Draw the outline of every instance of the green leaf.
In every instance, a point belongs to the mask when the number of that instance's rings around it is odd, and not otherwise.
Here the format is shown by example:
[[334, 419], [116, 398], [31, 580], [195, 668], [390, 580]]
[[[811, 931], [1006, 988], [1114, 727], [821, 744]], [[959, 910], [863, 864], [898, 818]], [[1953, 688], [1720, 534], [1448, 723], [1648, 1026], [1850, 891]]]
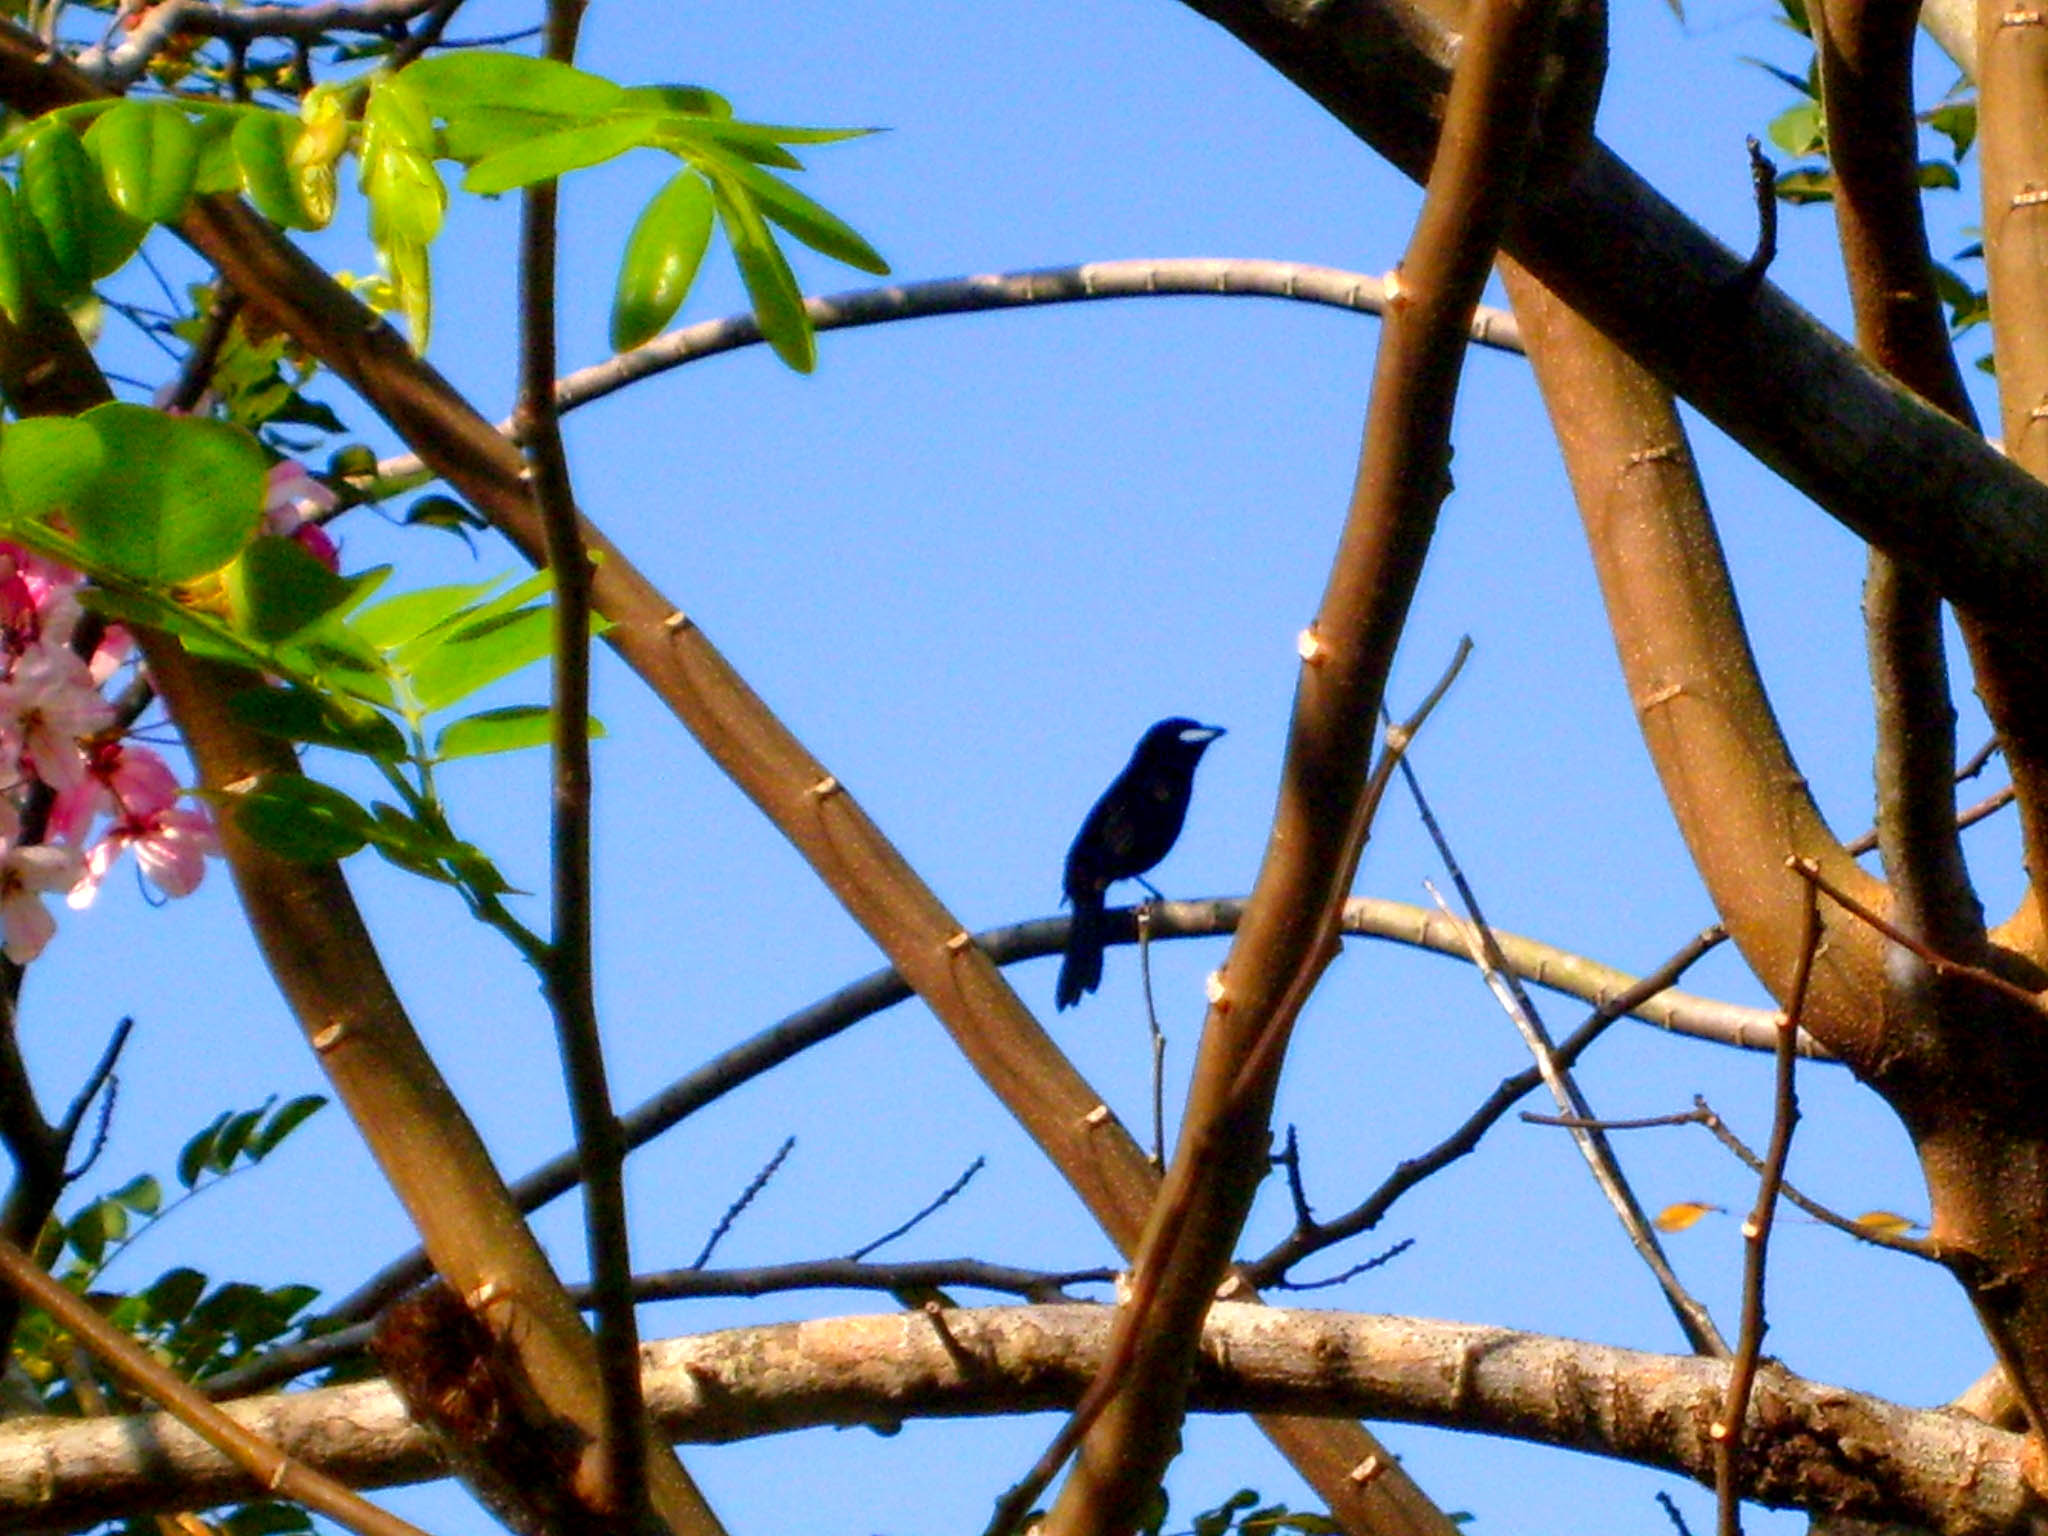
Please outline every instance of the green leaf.
[[1779, 114], [1771, 122], [1767, 131], [1772, 142], [1789, 155], [1800, 157], [1821, 153], [1826, 145], [1820, 105], [1814, 100], [1802, 100]]
[[850, 226], [794, 187], [746, 161], [721, 154], [716, 157], [720, 172], [746, 188], [765, 215], [815, 250], [857, 269], [884, 276], [891, 270], [885, 260]]
[[[397, 595], [363, 611], [350, 621], [350, 627], [357, 635], [379, 649], [393, 650], [454, 619], [499, 584], [494, 581], [429, 587]], [[5, 439], [0, 437], [0, 469], [4, 469]]]
[[467, 109], [483, 106], [516, 106], [525, 110], [570, 116], [593, 117], [616, 109], [627, 95], [625, 89], [606, 79], [561, 63], [493, 49], [441, 53], [409, 65], [400, 77], [433, 114], [453, 121]]
[[464, 626], [425, 654], [412, 672], [412, 689], [423, 710], [432, 714], [546, 657], [551, 650], [552, 614], [549, 608], [536, 606]]
[[204, 1292], [207, 1282], [204, 1274], [188, 1266], [178, 1266], [164, 1273], [142, 1293], [151, 1319], [159, 1327], [176, 1325], [186, 1317]]
[[215, 1140], [209, 1161], [216, 1170], [223, 1173], [230, 1171], [264, 1113], [264, 1108], [235, 1113], [225, 1123]]
[[728, 120], [732, 117], [732, 106], [724, 96], [704, 88], [682, 85], [644, 85], [625, 89], [622, 104], [632, 108], [658, 110], [668, 113]]
[[14, 325], [20, 326], [26, 322], [31, 298], [31, 278], [23, 250], [15, 195], [11, 184], [0, 178], [0, 309]]
[[301, 1125], [329, 1102], [324, 1095], [312, 1094], [295, 1097], [277, 1108], [251, 1139], [247, 1151], [252, 1161], [262, 1161]]
[[239, 1506], [218, 1523], [224, 1536], [309, 1536], [314, 1529], [309, 1515], [301, 1506], [273, 1501], [258, 1501]]
[[743, 187], [713, 168], [717, 209], [764, 336], [787, 366], [800, 373], [810, 373], [816, 366], [815, 336], [796, 281], [754, 201]]
[[1974, 143], [1978, 124], [1978, 103], [1973, 99], [1945, 103], [1926, 114], [1923, 121], [1932, 129], [1950, 140], [1952, 159], [1959, 164]]
[[161, 1207], [162, 1192], [160, 1182], [152, 1175], [142, 1173], [112, 1193], [111, 1198], [135, 1213], [146, 1216], [154, 1215]]
[[200, 418], [177, 418], [140, 406], [115, 403], [94, 408], [79, 419], [98, 435], [104, 455], [99, 472], [67, 511], [73, 532], [90, 560], [119, 574], [158, 586], [186, 582], [221, 569], [254, 538], [263, 502], [267, 464], [262, 449], [248, 433], [227, 423]]
[[629, 150], [656, 142], [662, 118], [650, 113], [632, 113], [569, 128], [525, 141], [482, 158], [465, 174], [463, 189], [481, 195], [494, 195], [607, 161]]
[[231, 1116], [231, 1112], [224, 1111], [205, 1128], [188, 1140], [180, 1151], [176, 1164], [176, 1173], [181, 1185], [187, 1189], [194, 1188], [208, 1164], [215, 1138]]
[[263, 111], [246, 114], [233, 128], [231, 144], [243, 189], [263, 216], [286, 228], [311, 231], [321, 226], [316, 213], [304, 203], [289, 156], [305, 129], [298, 117], [280, 112]]
[[1780, 200], [1795, 205], [1829, 201], [1833, 196], [1833, 176], [1824, 170], [1802, 168], [1786, 172], [1777, 178], [1776, 195]]
[[658, 335], [679, 309], [695, 277], [709, 243], [714, 213], [711, 189], [698, 173], [686, 169], [673, 178], [646, 207], [631, 233], [619, 272], [611, 318], [610, 341], [615, 352], [624, 352]]
[[0, 437], [0, 482], [10, 521], [42, 522], [54, 515], [69, 517], [99, 477], [107, 450], [98, 431], [81, 418], [39, 417], [11, 423]]
[[1927, 160], [1919, 163], [1917, 174], [1917, 184], [1924, 189], [1940, 188], [1954, 190], [1959, 189], [1961, 184], [1958, 172], [1950, 162], [1939, 160]]
[[[434, 754], [438, 760], [448, 761], [548, 745], [552, 734], [552, 711], [545, 706], [527, 705], [487, 710], [456, 720], [440, 733], [435, 743]], [[592, 740], [604, 736], [602, 724], [593, 718], [588, 723], [588, 735]]]
[[358, 595], [359, 582], [336, 574], [295, 539], [265, 535], [249, 542], [231, 573], [230, 602], [238, 628], [262, 642], [279, 643], [347, 607]]
[[326, 862], [348, 857], [366, 844], [372, 825], [370, 815], [349, 796], [317, 781], [290, 774], [266, 774], [255, 787], [231, 801], [233, 819], [242, 833], [264, 849], [295, 862]]
[[193, 189], [201, 145], [200, 134], [183, 111], [169, 103], [129, 100], [119, 103], [97, 119], [83, 137], [86, 148], [95, 154], [114, 207], [134, 219], [149, 223], [172, 223], [182, 214]]
[[116, 1241], [126, 1233], [126, 1214], [118, 1205], [109, 1200], [95, 1200], [77, 1212], [65, 1226], [66, 1240], [77, 1255], [88, 1267], [97, 1268], [104, 1257], [106, 1245], [109, 1241]]
[[279, 738], [361, 754], [395, 766], [409, 756], [404, 736], [392, 722], [380, 714], [367, 714], [359, 720], [344, 718], [319, 695], [305, 689], [258, 686], [234, 694], [229, 701], [231, 714], [256, 730]]
[[23, 202], [44, 236], [57, 280], [67, 298], [84, 293], [92, 277], [94, 194], [100, 181], [78, 136], [62, 123], [45, 121], [35, 126], [22, 144], [19, 191]]

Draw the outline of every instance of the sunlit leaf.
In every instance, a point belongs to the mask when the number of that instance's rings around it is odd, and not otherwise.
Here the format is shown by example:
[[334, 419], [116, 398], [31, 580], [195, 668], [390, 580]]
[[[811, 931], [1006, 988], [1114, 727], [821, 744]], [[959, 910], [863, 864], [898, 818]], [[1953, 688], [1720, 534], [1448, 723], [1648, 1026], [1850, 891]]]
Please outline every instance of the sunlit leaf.
[[795, 278], [748, 190], [714, 169], [716, 206], [764, 336], [785, 364], [799, 373], [810, 373], [817, 363], [814, 332]]
[[1890, 1211], [1876, 1210], [1863, 1213], [1854, 1220], [1854, 1225], [1887, 1237], [1901, 1237], [1916, 1229], [1920, 1224], [1905, 1216]]
[[654, 142], [662, 119], [653, 114], [628, 114], [564, 129], [511, 146], [480, 159], [463, 177], [464, 190], [481, 195], [492, 195], [560, 176], [568, 172], [604, 162], [630, 150]]
[[[440, 733], [433, 748], [436, 758], [447, 761], [548, 745], [552, 734], [552, 713], [546, 706], [526, 705], [484, 711], [455, 721]], [[594, 740], [604, 735], [601, 723], [593, 719], [588, 722], [588, 736]]]
[[1689, 1229], [1710, 1213], [1725, 1213], [1722, 1207], [1701, 1202], [1687, 1201], [1668, 1205], [1655, 1216], [1654, 1224], [1658, 1230], [1668, 1233], [1682, 1232]]
[[299, 862], [325, 862], [344, 858], [365, 846], [371, 826], [371, 817], [356, 801], [332, 787], [295, 775], [271, 774], [230, 802], [232, 819], [239, 830], [253, 842], [279, 856]]
[[713, 198], [709, 185], [693, 170], [683, 170], [660, 191], [642, 213], [631, 234], [620, 266], [611, 318], [610, 339], [614, 351], [626, 351], [658, 335], [681, 306], [695, 278], [709, 242], [714, 218]]

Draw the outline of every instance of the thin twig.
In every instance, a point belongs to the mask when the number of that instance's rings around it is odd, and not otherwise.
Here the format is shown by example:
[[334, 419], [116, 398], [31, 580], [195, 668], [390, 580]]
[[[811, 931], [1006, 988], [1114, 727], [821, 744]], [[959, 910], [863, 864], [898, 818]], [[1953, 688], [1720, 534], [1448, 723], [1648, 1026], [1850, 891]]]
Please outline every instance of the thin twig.
[[793, 1150], [797, 1139], [793, 1134], [787, 1137], [778, 1149], [722, 1214], [690, 1269], [702, 1271], [719, 1244], [729, 1232], [739, 1216], [746, 1210], [766, 1187]]
[[[629, 1146], [637, 1149], [739, 1087], [912, 995], [894, 969], [877, 970], [735, 1046], [673, 1083], [621, 1117]], [[1748, 1048], [1769, 1028], [1770, 1013], [1673, 991], [1671, 984], [1691, 961], [1666, 966], [1642, 980], [1532, 940], [1496, 933], [1516, 961], [1517, 971], [1548, 987], [1600, 1004], [1595, 1017], [1636, 1016], [1663, 1028]], [[1418, 906], [1356, 897], [1346, 904], [1342, 931], [1447, 953], [1455, 951], [1448, 932], [1457, 928]], [[1070, 918], [1056, 916], [985, 930], [973, 939], [977, 947], [1001, 967], [1064, 952]], [[418, 1249], [394, 1260], [339, 1301], [326, 1317], [342, 1324], [367, 1318], [432, 1272]], [[1243, 908], [1238, 898], [1215, 898], [1153, 906], [1154, 937], [1180, 940], [1234, 932]], [[511, 1192], [522, 1212], [535, 1211], [577, 1186], [578, 1168], [573, 1151], [550, 1159], [513, 1184]], [[1135, 911], [1121, 908], [1108, 911], [1105, 938], [1111, 944], [1135, 943]], [[1802, 1051], [1826, 1056], [1802, 1035]]]
[[[1046, 1272], [966, 1258], [876, 1264], [840, 1257], [719, 1270], [679, 1269], [649, 1272], [635, 1277], [634, 1293], [638, 1302], [757, 1297], [809, 1290], [861, 1290], [895, 1294], [949, 1287], [987, 1291], [1043, 1304], [1077, 1301], [1071, 1287], [1113, 1285], [1120, 1271], [1110, 1266]], [[268, 1349], [256, 1360], [207, 1378], [198, 1388], [212, 1400], [235, 1399], [359, 1357], [368, 1345], [375, 1323], [362, 1323]], [[570, 1286], [569, 1295], [579, 1308], [591, 1306], [589, 1286]]]
[[903, 1223], [847, 1255], [849, 1262], [858, 1262], [878, 1249], [910, 1232], [961, 1193], [986, 1165], [986, 1156], [977, 1156], [962, 1174], [928, 1204]]
[[1984, 967], [1949, 959], [1892, 923], [1826, 879], [1813, 859], [1797, 857], [1788, 860], [1788, 866], [1838, 905], [1893, 942], [1910, 951], [1940, 976], [1970, 979], [2040, 1013], [2048, 1014], [2048, 1005], [2042, 997]]
[[132, 1015], [119, 1021], [99, 1059], [74, 1097], [55, 1129], [62, 1144], [68, 1148], [82, 1124], [85, 1116], [102, 1089], [113, 1081], [116, 1067], [134, 1028]]
[[[1279, 1282], [1301, 1259], [1376, 1226], [1406, 1192], [1474, 1150], [1485, 1134], [1513, 1104], [1544, 1082], [1540, 1067], [1533, 1066], [1502, 1080], [1488, 1097], [1452, 1134], [1422, 1155], [1402, 1161], [1370, 1196], [1349, 1212], [1326, 1223], [1315, 1223], [1309, 1213], [1305, 1193], [1296, 1193], [1296, 1230], [1261, 1258], [1242, 1269], [1249, 1282], [1260, 1287]], [[1629, 1013], [1646, 997], [1668, 988], [1698, 959], [1727, 938], [1725, 931], [1717, 927], [1705, 930], [1633, 987], [1601, 1004], [1556, 1050], [1553, 1058], [1562, 1069], [1571, 1067], [1613, 1022]], [[1298, 1167], [1289, 1166], [1290, 1187], [1299, 1182]]]
[[[1694, 1350], [1723, 1358], [1729, 1351], [1705, 1307], [1683, 1289], [1601, 1130], [1575, 1127], [1571, 1134], [1633, 1245], [1652, 1272]], [[1525, 1040], [1558, 1104], [1569, 1114], [1588, 1121], [1595, 1118], [1576, 1082], [1556, 1064], [1554, 1048], [1522, 989], [1499, 969], [1497, 959], [1488, 954], [1483, 919], [1470, 904], [1472, 957], [1494, 995]]]
[[1699, 1123], [1697, 1112], [1680, 1112], [1662, 1115], [1614, 1119], [1567, 1115], [1551, 1115], [1525, 1111], [1519, 1118], [1526, 1124], [1580, 1130], [1610, 1132], [1662, 1128]]
[[1410, 1238], [1401, 1240], [1382, 1252], [1333, 1276], [1314, 1281], [1280, 1281], [1274, 1289], [1297, 1292], [1334, 1288], [1384, 1265], [1413, 1247], [1415, 1239]]
[[1745, 139], [1758, 229], [1757, 241], [1752, 255], [1728, 285], [1732, 291], [1753, 295], [1764, 278], [1777, 253], [1778, 219], [1776, 184], [1777, 167], [1762, 151], [1758, 140], [1751, 135]]
[[134, 1388], [147, 1396], [246, 1471], [272, 1493], [302, 1503], [361, 1536], [425, 1536], [417, 1527], [369, 1503], [339, 1481], [297, 1462], [226, 1415], [103, 1317], [85, 1300], [50, 1277], [13, 1244], [0, 1237], [0, 1275], [19, 1296], [39, 1306]]
[[1775, 1058], [1773, 1126], [1753, 1212], [1743, 1225], [1745, 1252], [1740, 1328], [1723, 1411], [1708, 1432], [1715, 1442], [1716, 1484], [1719, 1536], [1740, 1536], [1740, 1505], [1742, 1438], [1765, 1332], [1765, 1279], [1768, 1245], [1792, 1137], [1798, 1118], [1793, 1042], [1803, 1009], [1821, 936], [1818, 893], [1809, 886], [1799, 955], [1780, 1028], [1780, 1042]]
[[[543, 978], [558, 1036], [583, 1177], [586, 1242], [597, 1304], [596, 1333], [603, 1390], [598, 1481], [600, 1508], [631, 1529], [648, 1509], [648, 1443], [623, 1178], [626, 1143], [608, 1089], [594, 996], [591, 906], [591, 773], [589, 740], [592, 579], [553, 396], [556, 356], [557, 187], [551, 180], [528, 188], [523, 197], [520, 245], [520, 385], [518, 414], [524, 424], [531, 489], [545, 535], [547, 563], [553, 578], [552, 755], [552, 925]], [[548, 0], [545, 56], [564, 65], [573, 59], [584, 0]]]
[[[1783, 1196], [1815, 1220], [1864, 1242], [1937, 1264], [1945, 1262], [1932, 1242], [1891, 1233], [1844, 1216], [1806, 1195], [1788, 1181], [1780, 1185]], [[1696, 1096], [1693, 1116], [1754, 1173], [1762, 1174], [1764, 1160], [1744, 1143], [1702, 1097]]]

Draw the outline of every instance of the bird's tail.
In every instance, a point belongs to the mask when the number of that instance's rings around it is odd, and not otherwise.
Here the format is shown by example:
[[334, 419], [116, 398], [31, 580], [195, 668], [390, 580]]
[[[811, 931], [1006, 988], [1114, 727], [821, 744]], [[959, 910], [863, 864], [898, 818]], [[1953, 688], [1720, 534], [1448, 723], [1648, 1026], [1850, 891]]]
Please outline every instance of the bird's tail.
[[1076, 896], [1067, 942], [1055, 992], [1056, 1009], [1063, 1010], [1077, 1003], [1083, 995], [1094, 992], [1101, 983], [1104, 956], [1105, 910], [1102, 894]]

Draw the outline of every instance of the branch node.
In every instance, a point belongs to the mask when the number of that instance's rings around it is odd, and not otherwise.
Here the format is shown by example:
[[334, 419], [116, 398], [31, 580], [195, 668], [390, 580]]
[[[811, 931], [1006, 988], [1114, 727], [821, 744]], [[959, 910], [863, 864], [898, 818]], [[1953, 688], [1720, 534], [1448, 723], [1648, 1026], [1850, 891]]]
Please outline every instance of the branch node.
[[2013, 195], [2010, 206], [2016, 209], [2048, 204], [2048, 188], [2029, 186]]
[[1684, 684], [1673, 682], [1644, 695], [1638, 702], [1637, 706], [1639, 713], [1646, 713], [1667, 703], [1683, 695], [1686, 691]]
[[828, 773], [808, 788], [806, 793], [810, 798], [821, 801], [841, 791], [843, 787], [835, 775]]
[[1673, 442], [1657, 444], [1629, 452], [1626, 462], [1630, 468], [1652, 463], [1680, 461], [1684, 455], [1683, 444]]
[[1216, 1288], [1215, 1297], [1219, 1300], [1230, 1300], [1246, 1291], [1247, 1287], [1245, 1280], [1240, 1274], [1233, 1272]]
[[1349, 1470], [1346, 1477], [1354, 1484], [1362, 1488], [1370, 1485], [1381, 1478], [1386, 1472], [1386, 1464], [1379, 1455], [1374, 1454], [1367, 1457]]
[[347, 1036], [349, 1032], [345, 1022], [334, 1022], [320, 1029], [311, 1038], [310, 1043], [317, 1054], [324, 1055], [336, 1048]]
[[1385, 304], [1390, 309], [1404, 308], [1413, 303], [1413, 295], [1406, 289], [1399, 266], [1388, 271], [1381, 281]]
[[1219, 969], [1209, 973], [1205, 981], [1205, 995], [1209, 1006], [1219, 1012], [1227, 1011], [1230, 1005], [1230, 997], [1223, 970]]
[[1297, 654], [1305, 665], [1316, 667], [1323, 665], [1329, 659], [1329, 648], [1321, 638], [1316, 625], [1312, 623], [1299, 633], [1296, 644]]
[[670, 634], [675, 634], [690, 626], [690, 621], [686, 613], [679, 609], [671, 612], [662, 620], [662, 628]]
[[1112, 1117], [1112, 1113], [1106, 1104], [1098, 1103], [1083, 1118], [1082, 1124], [1091, 1128], [1099, 1127], [1109, 1122]]
[[957, 955], [971, 947], [973, 942], [971, 934], [963, 928], [955, 932], [946, 939], [944, 946], [949, 953]]

